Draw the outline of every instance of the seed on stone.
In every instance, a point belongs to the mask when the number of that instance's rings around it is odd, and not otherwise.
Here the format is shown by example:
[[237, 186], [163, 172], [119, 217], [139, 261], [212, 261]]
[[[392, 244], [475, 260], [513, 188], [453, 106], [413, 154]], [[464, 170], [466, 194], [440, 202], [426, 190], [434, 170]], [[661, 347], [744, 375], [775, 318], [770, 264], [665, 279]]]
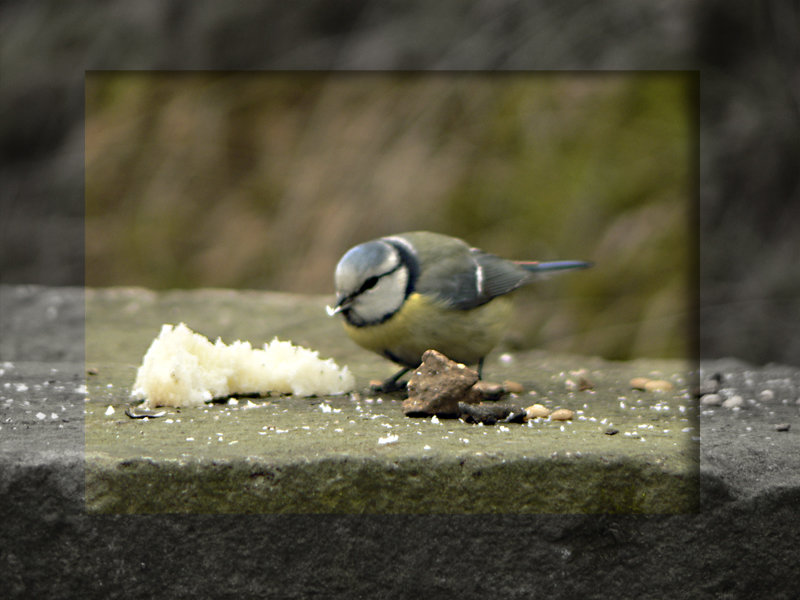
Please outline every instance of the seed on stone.
[[744, 404], [743, 398], [739, 395], [734, 395], [723, 402], [722, 407], [730, 409], [742, 407]]
[[765, 389], [758, 394], [758, 399], [763, 402], [768, 402], [774, 400], [775, 394], [771, 389]]
[[699, 390], [701, 395], [709, 394], [713, 394], [719, 391], [720, 385], [721, 376], [719, 374], [715, 374], [715, 375], [708, 379], [704, 380], [700, 383]]
[[514, 381], [507, 380], [503, 382], [503, 388], [506, 393], [511, 393], [520, 394], [524, 392], [524, 388], [522, 384]]
[[668, 391], [672, 390], [674, 386], [671, 382], [664, 380], [648, 380], [643, 387], [647, 391]]
[[550, 414], [550, 420], [562, 421], [571, 420], [574, 416], [574, 411], [567, 409], [557, 409]]
[[722, 397], [715, 393], [704, 394], [700, 400], [701, 406], [721, 406], [723, 403]]
[[486, 381], [477, 381], [472, 387], [473, 390], [480, 395], [483, 400], [494, 401], [499, 400], [503, 395], [505, 390], [502, 384]]
[[526, 414], [526, 421], [537, 418], [545, 418], [550, 415], [551, 411], [542, 404], [535, 404], [525, 408]]

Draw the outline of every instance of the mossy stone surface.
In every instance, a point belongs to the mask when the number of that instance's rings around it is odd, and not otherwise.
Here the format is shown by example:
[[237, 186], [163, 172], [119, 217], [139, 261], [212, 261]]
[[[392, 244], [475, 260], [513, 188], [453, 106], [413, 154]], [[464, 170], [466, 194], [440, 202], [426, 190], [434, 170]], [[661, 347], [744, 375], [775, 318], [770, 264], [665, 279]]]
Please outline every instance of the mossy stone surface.
[[[540, 350], [509, 355], [497, 350], [485, 364], [485, 379], [519, 381], [527, 391], [505, 399], [522, 407], [537, 403], [576, 410], [576, 418], [565, 423], [539, 419], [525, 424], [471, 425], [455, 419], [416, 419], [403, 416], [400, 395], [367, 394], [368, 380], [391, 375], [394, 365], [355, 346], [323, 309], [328, 298], [267, 293], [208, 290], [155, 293], [136, 289], [111, 289], [86, 292], [86, 358], [89, 396], [85, 417], [87, 510], [102, 513], [673, 513], [695, 510], [697, 498], [698, 453], [695, 403], [687, 391], [692, 380], [686, 362], [649, 360], [619, 363], [581, 356], [552, 355]], [[313, 349], [350, 367], [357, 379], [357, 391], [346, 396], [311, 398], [277, 395], [210, 404], [202, 408], [169, 409], [161, 418], [131, 419], [125, 413], [137, 366], [163, 323], [183, 323], [212, 339], [245, 339], [258, 346], [276, 336]], [[632, 391], [628, 381], [637, 376], [664, 378], [675, 384], [671, 392]], [[576, 391], [570, 380], [589, 379], [594, 390]]]

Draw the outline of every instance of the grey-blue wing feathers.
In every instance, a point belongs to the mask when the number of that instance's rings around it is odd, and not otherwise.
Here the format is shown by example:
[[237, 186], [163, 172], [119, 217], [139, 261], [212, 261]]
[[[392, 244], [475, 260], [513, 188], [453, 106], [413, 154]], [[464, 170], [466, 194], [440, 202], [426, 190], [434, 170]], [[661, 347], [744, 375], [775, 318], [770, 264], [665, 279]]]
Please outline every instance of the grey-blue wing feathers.
[[471, 249], [469, 259], [473, 264], [465, 268], [447, 272], [442, 272], [435, 287], [435, 294], [455, 309], [468, 310], [482, 305], [499, 296], [507, 294], [537, 279], [539, 275], [550, 272], [586, 268], [590, 267], [591, 263], [580, 261], [520, 262], [512, 261], [475, 249]]
[[509, 293], [533, 279], [533, 275], [525, 268], [511, 261], [471, 248], [468, 252], [460, 252], [457, 256], [441, 257], [440, 261], [429, 264], [426, 275], [419, 282], [418, 291], [424, 294], [435, 295], [451, 307], [462, 310], [466, 310], [480, 306], [501, 295]]
[[425, 268], [419, 270], [419, 278], [416, 282], [416, 291], [422, 294], [436, 297], [452, 308], [466, 310], [480, 306], [499, 296], [509, 293], [538, 278], [541, 273], [545, 272], [590, 267], [590, 263], [579, 261], [525, 262], [508, 260], [469, 246], [461, 240], [427, 232], [411, 232], [396, 237], [404, 238], [415, 251], [414, 259], [424, 263]]

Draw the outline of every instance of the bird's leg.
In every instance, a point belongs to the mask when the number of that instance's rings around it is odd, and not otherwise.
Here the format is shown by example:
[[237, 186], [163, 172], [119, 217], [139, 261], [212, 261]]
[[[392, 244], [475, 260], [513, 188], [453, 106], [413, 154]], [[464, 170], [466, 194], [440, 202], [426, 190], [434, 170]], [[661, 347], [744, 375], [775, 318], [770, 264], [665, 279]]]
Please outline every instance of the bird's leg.
[[477, 369], [478, 375], [478, 379], [482, 381], [482, 372], [483, 368], [484, 360], [485, 357], [483, 357], [479, 359]]
[[371, 386], [372, 391], [379, 392], [388, 393], [405, 389], [407, 383], [398, 383], [398, 380], [409, 371], [411, 370], [410, 366], [402, 369], [392, 376], [388, 378], [379, 384]]

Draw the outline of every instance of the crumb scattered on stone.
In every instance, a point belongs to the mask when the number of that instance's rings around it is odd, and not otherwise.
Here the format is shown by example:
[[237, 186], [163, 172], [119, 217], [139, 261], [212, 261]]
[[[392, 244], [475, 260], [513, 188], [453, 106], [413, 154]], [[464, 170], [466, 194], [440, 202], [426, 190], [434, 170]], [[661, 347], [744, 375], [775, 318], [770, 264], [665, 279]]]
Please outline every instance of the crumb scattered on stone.
[[132, 393], [133, 398], [145, 399], [149, 406], [200, 406], [215, 399], [239, 394], [243, 395], [273, 392], [305, 396], [348, 393], [354, 386], [354, 378], [346, 367], [341, 368], [331, 359], [320, 359], [317, 352], [276, 339], [260, 348], [253, 348], [249, 342], [236, 341], [228, 346], [219, 339], [214, 343], [181, 323], [177, 326], [163, 325], [158, 337], [151, 343], [138, 370]]

